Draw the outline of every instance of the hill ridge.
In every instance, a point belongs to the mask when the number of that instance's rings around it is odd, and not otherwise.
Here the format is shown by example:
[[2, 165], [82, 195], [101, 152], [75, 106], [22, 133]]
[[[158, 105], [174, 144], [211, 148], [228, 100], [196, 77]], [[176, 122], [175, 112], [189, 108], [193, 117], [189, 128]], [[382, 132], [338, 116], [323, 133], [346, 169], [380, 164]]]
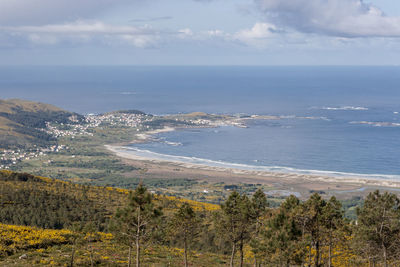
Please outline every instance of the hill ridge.
[[81, 119], [84, 118], [80, 115], [72, 112], [66, 111], [53, 105], [38, 102], [16, 99], [0, 99], [0, 148], [6, 149], [11, 148], [32, 147], [32, 145], [41, 146], [47, 146], [55, 143], [57, 140], [40, 129], [46, 128], [46, 122], [69, 122], [71, 116], [75, 116]]

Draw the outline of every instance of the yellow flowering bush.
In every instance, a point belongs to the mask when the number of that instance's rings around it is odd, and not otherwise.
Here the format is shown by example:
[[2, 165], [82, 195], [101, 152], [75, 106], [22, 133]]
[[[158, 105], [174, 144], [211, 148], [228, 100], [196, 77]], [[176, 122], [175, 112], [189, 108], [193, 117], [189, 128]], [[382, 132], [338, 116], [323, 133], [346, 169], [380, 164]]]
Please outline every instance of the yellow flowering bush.
[[163, 196], [157, 198], [165, 198], [171, 201], [177, 202], [179, 205], [179, 202], [183, 203], [187, 203], [190, 204], [195, 211], [200, 211], [202, 210], [213, 211], [221, 209], [219, 205], [201, 202], [196, 201], [187, 199], [182, 199], [172, 196]]
[[59, 230], [41, 229], [33, 227], [22, 226], [12, 225], [0, 224], [0, 250], [2, 254], [11, 254], [19, 250], [23, 250], [33, 248], [44, 248], [52, 245], [59, 244], [64, 244], [69, 242], [69, 238], [73, 233], [69, 230]]

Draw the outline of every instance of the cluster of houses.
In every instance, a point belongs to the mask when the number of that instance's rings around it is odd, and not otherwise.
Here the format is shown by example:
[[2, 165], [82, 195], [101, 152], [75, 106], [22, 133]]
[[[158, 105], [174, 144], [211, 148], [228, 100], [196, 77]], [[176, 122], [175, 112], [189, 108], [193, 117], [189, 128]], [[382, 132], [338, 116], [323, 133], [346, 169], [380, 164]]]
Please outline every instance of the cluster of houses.
[[[73, 117], [70, 118], [71, 123], [65, 124], [55, 124], [47, 123], [44, 131], [56, 138], [65, 137], [75, 138], [77, 136], [93, 136], [91, 129], [103, 126], [131, 127], [140, 128], [144, 122], [151, 121], [153, 117], [144, 114], [136, 113], [128, 113], [119, 112], [121, 113], [91, 114], [86, 115], [84, 123], [79, 123], [77, 119]], [[6, 150], [0, 151], [0, 169], [8, 169], [19, 162], [36, 158], [50, 152], [54, 152], [56, 153], [66, 148], [64, 145], [55, 145], [45, 148], [35, 148], [28, 150], [19, 149], [13, 150]], [[198, 119], [188, 119], [186, 118], [182, 120], [191, 125], [213, 127], [221, 125], [230, 125], [240, 127], [246, 127], [239, 122], [232, 120], [215, 120], [217, 121], [202, 118]], [[174, 120], [179, 121], [179, 119]]]
[[[105, 124], [106, 125], [117, 126], [138, 127], [145, 121], [149, 119], [147, 116], [141, 114], [119, 113], [111, 113], [107, 114], [99, 115], [90, 114], [85, 116], [85, 123], [78, 123], [77, 119], [73, 118], [70, 118], [72, 124], [56, 124], [46, 123], [46, 128], [42, 130], [56, 138], [65, 137], [69, 137], [73, 138], [84, 135], [89, 136], [93, 136], [93, 133], [89, 130]], [[9, 169], [21, 161], [28, 160], [42, 156], [52, 152], [55, 153], [67, 148], [65, 145], [54, 145], [44, 148], [35, 147], [29, 150], [19, 149], [12, 150], [12, 149], [0, 151], [0, 169]]]
[[149, 120], [148, 116], [143, 114], [129, 113], [109, 113], [105, 114], [98, 115], [90, 114], [84, 117], [89, 126], [90, 127], [97, 127], [101, 125], [102, 124], [107, 124], [113, 126], [139, 127], [144, 121]]
[[102, 115], [90, 114], [85, 116], [85, 123], [57, 124], [53, 124], [47, 123], [44, 131], [49, 134], [57, 138], [62, 137], [69, 137], [73, 138], [80, 135], [93, 136], [93, 133], [89, 130], [98, 127], [102, 125], [115, 126], [139, 127], [141, 123], [146, 120], [146, 116], [141, 114], [119, 113], [109, 113], [107, 114], [100, 114]]
[[54, 145], [47, 148], [41, 148], [39, 147], [28, 150], [21, 149], [17, 149], [13, 150], [11, 149], [0, 151], [0, 169], [8, 169], [19, 162], [36, 158], [40, 156], [44, 156], [48, 153], [54, 152], [58, 152], [68, 148], [64, 145]]
[[71, 124], [63, 125], [65, 124], [57, 125], [51, 125], [50, 123], [46, 123], [46, 128], [42, 130], [56, 138], [69, 136], [73, 138], [78, 135], [84, 135], [93, 136], [93, 133], [87, 131], [89, 127], [88, 125], [82, 124]]

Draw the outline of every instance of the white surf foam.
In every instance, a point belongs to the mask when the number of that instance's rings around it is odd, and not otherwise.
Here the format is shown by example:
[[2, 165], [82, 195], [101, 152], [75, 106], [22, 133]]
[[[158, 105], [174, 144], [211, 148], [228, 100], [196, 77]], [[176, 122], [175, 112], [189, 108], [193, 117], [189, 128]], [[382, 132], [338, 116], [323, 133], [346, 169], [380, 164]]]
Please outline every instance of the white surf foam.
[[213, 167], [225, 168], [249, 171], [259, 171], [279, 173], [284, 173], [306, 175], [310, 175], [345, 178], [361, 178], [375, 180], [385, 180], [400, 181], [400, 175], [374, 174], [366, 174], [343, 172], [335, 171], [311, 170], [280, 166], [264, 166], [235, 163], [193, 157], [179, 156], [159, 153], [148, 150], [144, 150], [133, 147], [128, 147], [114, 147], [115, 149], [132, 154], [139, 157], [151, 160], [154, 160], [177, 163], [183, 163], [208, 166]]
[[342, 106], [340, 107], [323, 107], [320, 109], [327, 110], [341, 110], [358, 111], [366, 111], [369, 109], [365, 107], [355, 106]]

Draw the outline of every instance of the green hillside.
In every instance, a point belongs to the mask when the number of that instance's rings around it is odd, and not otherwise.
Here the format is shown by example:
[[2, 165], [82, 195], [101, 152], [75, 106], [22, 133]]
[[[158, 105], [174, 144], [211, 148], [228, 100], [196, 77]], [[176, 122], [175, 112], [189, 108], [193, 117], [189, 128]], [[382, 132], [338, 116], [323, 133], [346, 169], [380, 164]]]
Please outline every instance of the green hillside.
[[[81, 223], [96, 222], [96, 229], [100, 231], [106, 231], [109, 218], [114, 214], [117, 209], [121, 207], [126, 203], [130, 190], [109, 187], [82, 185], [44, 177], [31, 175], [32, 174], [0, 170], [0, 204], [2, 208], [0, 210], [0, 223], [34, 226], [42, 228], [60, 229], [68, 227], [77, 222]], [[175, 197], [165, 196], [159, 196], [157, 201], [165, 209], [170, 210], [176, 208], [181, 201]], [[216, 210], [220, 206], [211, 204], [198, 202], [189, 200], [184, 200], [192, 205], [197, 210]]]
[[374, 192], [365, 197], [363, 206], [357, 207], [357, 218], [352, 221], [345, 218], [343, 207], [336, 198], [324, 199], [317, 192], [303, 202], [293, 196], [286, 198], [279, 207], [270, 208], [265, 194], [260, 189], [250, 196], [233, 191], [221, 206], [172, 197], [152, 194], [141, 183], [133, 190], [76, 184], [28, 174], [0, 170], [0, 266], [128, 266], [129, 259], [140, 259], [142, 266], [184, 266], [185, 254], [190, 266], [295, 266], [336, 267], [399, 266], [400, 244], [400, 199], [394, 194]]
[[[71, 251], [75, 250], [74, 266], [89, 266], [92, 259], [95, 266], [127, 266], [128, 247], [113, 237], [110, 227], [110, 223], [116, 211], [126, 205], [131, 190], [107, 187], [81, 185], [54, 179], [9, 171], [0, 170], [0, 266], [70, 266]], [[145, 247], [143, 253], [144, 266], [180, 266], [182, 262], [182, 255], [183, 251], [177, 241], [169, 240], [166, 236], [156, 238], [150, 247]], [[194, 210], [203, 216], [212, 218], [207, 214], [219, 209], [218, 205], [209, 204], [166, 196], [154, 196], [154, 200], [157, 206], [163, 209], [163, 221], [160, 221], [160, 227], [167, 228], [166, 218], [170, 218], [182, 203], [189, 203]], [[191, 261], [197, 266], [216, 266], [227, 263], [228, 256], [211, 252], [209, 248], [190, 252]], [[91, 233], [87, 232], [87, 225], [91, 225]], [[205, 245], [202, 243], [194, 247], [198, 249]]]
[[4, 148], [29, 147], [33, 145], [40, 146], [45, 146], [53, 143], [56, 141], [52, 136], [41, 130], [46, 127], [46, 122], [60, 122], [58, 123], [70, 122], [70, 118], [73, 118], [77, 120], [82, 120], [82, 116], [63, 110], [52, 105], [16, 99], [12, 99], [10, 100], [0, 100], [0, 148]]

